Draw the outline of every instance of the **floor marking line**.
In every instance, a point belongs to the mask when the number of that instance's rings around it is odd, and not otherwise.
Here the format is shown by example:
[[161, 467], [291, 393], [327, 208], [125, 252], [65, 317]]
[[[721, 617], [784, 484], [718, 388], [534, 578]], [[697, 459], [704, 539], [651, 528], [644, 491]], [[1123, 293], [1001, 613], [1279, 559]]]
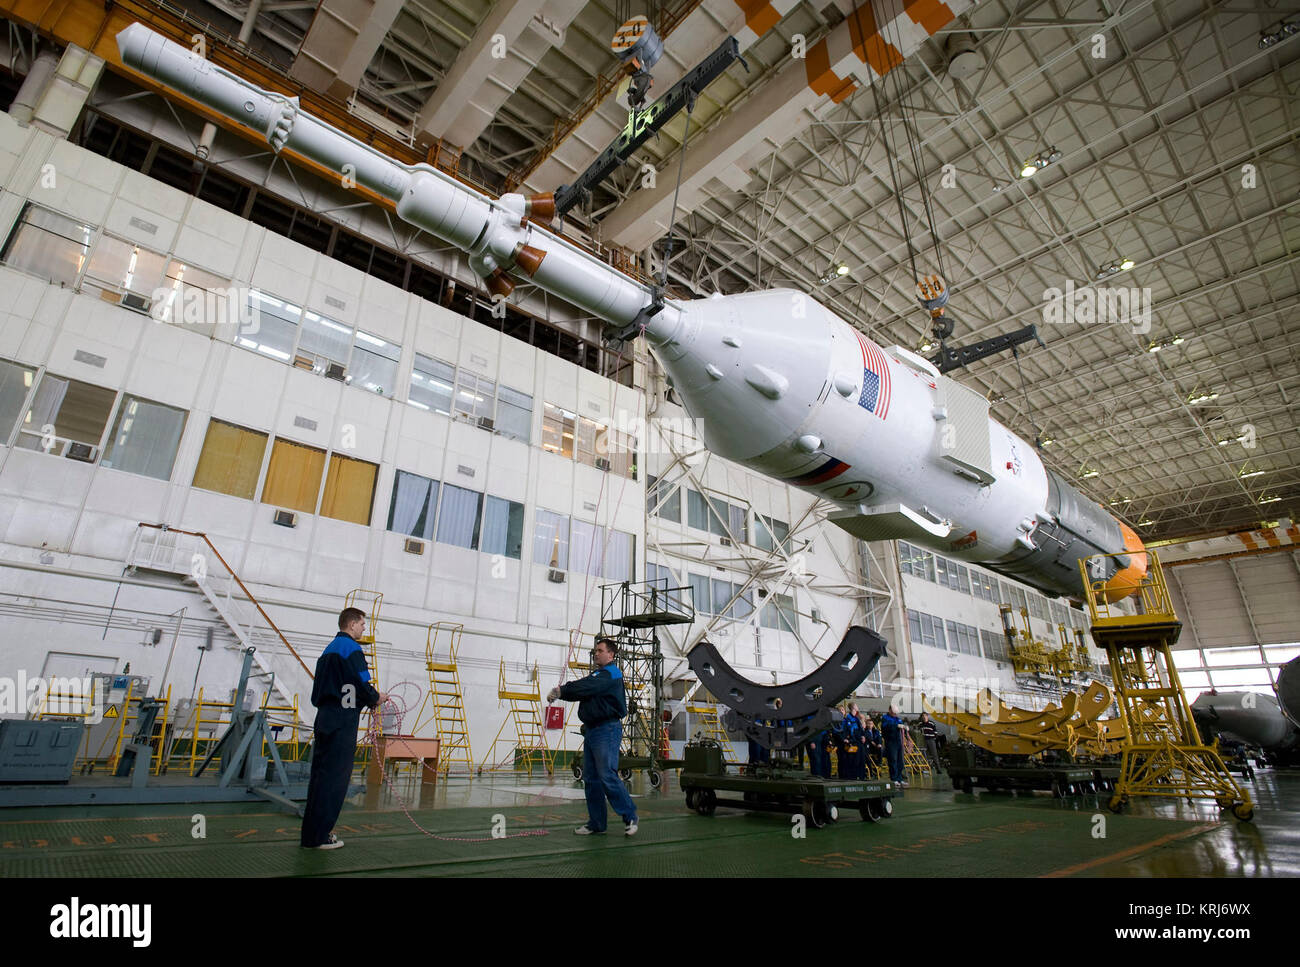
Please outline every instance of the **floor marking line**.
[[1107, 856], [1039, 875], [1042, 879], [1069, 876], [1087, 869], [1132, 857], [1165, 844], [1219, 828], [1219, 824], [1202, 824], [1180, 832], [1168, 834], [1150, 842], [1137, 845]]

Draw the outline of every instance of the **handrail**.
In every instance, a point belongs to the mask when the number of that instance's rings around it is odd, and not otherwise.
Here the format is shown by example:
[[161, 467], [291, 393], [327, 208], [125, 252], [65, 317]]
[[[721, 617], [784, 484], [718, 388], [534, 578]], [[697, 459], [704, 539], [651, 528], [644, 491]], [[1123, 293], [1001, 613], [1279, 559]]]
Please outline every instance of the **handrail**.
[[254, 596], [216, 548], [205, 533], [188, 531], [163, 524], [155, 524], [140, 522], [137, 527], [154, 529], [199, 538], [208, 546], [271, 629], [299, 663], [310, 679], [314, 680], [314, 675], [298, 653], [268, 615]]

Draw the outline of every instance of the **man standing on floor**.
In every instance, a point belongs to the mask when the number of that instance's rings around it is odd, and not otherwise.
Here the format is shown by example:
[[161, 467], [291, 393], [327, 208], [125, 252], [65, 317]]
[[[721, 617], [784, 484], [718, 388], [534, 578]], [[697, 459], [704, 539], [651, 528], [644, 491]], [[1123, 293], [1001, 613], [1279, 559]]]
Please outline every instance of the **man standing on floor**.
[[883, 735], [886, 758], [888, 763], [891, 781], [901, 787], [906, 788], [908, 784], [905, 780], [903, 765], [902, 732], [907, 728], [899, 716], [896, 706], [891, 704], [881, 721], [881, 730]]
[[625, 823], [625, 835], [632, 836], [638, 831], [638, 819], [635, 806], [618, 774], [618, 763], [622, 734], [622, 720], [627, 714], [623, 676], [615, 661], [617, 645], [614, 639], [604, 636], [596, 639], [594, 653], [597, 669], [588, 677], [559, 685], [551, 690], [547, 697], [549, 703], [557, 699], [579, 702], [578, 713], [583, 726], [584, 740], [583, 776], [589, 817], [587, 824], [574, 830], [579, 835], [605, 833], [607, 821], [606, 797]]
[[345, 799], [353, 770], [361, 708], [375, 708], [386, 698], [369, 683], [371, 679], [364, 653], [357, 641], [365, 634], [365, 614], [358, 608], [345, 608], [338, 617], [339, 633], [328, 645], [317, 661], [311, 701], [317, 708], [308, 792], [301, 830], [301, 847], [328, 850], [342, 847], [344, 843], [332, 831]]

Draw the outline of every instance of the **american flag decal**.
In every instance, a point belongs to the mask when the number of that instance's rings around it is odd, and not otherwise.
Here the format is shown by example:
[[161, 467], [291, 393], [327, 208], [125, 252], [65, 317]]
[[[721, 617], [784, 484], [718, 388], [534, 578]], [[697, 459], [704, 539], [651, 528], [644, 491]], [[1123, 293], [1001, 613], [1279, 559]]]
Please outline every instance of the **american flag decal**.
[[891, 380], [886, 358], [880, 349], [855, 330], [855, 335], [859, 342], [862, 352], [864, 373], [863, 378], [863, 385], [858, 404], [883, 420], [887, 418], [892, 391]]

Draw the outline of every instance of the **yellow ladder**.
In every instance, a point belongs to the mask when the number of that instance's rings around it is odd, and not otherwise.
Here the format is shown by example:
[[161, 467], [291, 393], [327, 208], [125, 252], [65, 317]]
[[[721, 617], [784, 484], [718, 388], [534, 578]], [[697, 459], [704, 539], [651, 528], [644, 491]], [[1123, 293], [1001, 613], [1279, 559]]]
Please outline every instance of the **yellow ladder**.
[[[534, 663], [530, 681], [526, 683], [509, 683], [506, 678], [505, 662], [502, 658], [500, 666], [498, 696], [500, 701], [509, 702], [508, 711], [485, 759], [479, 764], [477, 772], [524, 768], [531, 773], [534, 764], [540, 762], [549, 775], [554, 771], [554, 752], [547, 746], [544, 725], [540, 711], [541, 698], [538, 665]], [[489, 766], [488, 761], [492, 759], [507, 725], [513, 725], [515, 733], [515, 744], [507, 754]]]
[[[137, 721], [140, 715], [140, 704], [146, 700], [146, 696], [135, 696], [131, 694], [134, 684], [132, 683], [124, 700], [115, 742], [108, 764], [110, 773], [117, 768], [126, 736], [134, 732], [127, 724]], [[149, 770], [154, 775], [159, 775], [162, 767], [167, 722], [170, 708], [170, 684], [162, 701], [162, 707], [155, 720], [155, 729], [159, 739], [150, 754], [151, 763]], [[153, 735], [149, 737], [152, 745]]]
[[730, 750], [730, 739], [721, 724], [717, 705], [698, 705], [688, 704], [685, 709], [689, 714], [697, 716], [702, 733], [705, 737], [714, 739], [720, 744], [725, 762], [735, 762]]
[[[467, 775], [475, 771], [462, 686], [458, 673], [457, 656], [464, 624], [437, 621], [428, 627], [426, 641], [426, 665], [430, 683], [410, 733], [417, 735], [424, 726], [434, 723], [440, 741], [439, 768], [443, 775], [449, 774], [453, 763], [462, 765]], [[437, 657], [437, 650], [445, 643], [450, 659], [444, 660]]]

